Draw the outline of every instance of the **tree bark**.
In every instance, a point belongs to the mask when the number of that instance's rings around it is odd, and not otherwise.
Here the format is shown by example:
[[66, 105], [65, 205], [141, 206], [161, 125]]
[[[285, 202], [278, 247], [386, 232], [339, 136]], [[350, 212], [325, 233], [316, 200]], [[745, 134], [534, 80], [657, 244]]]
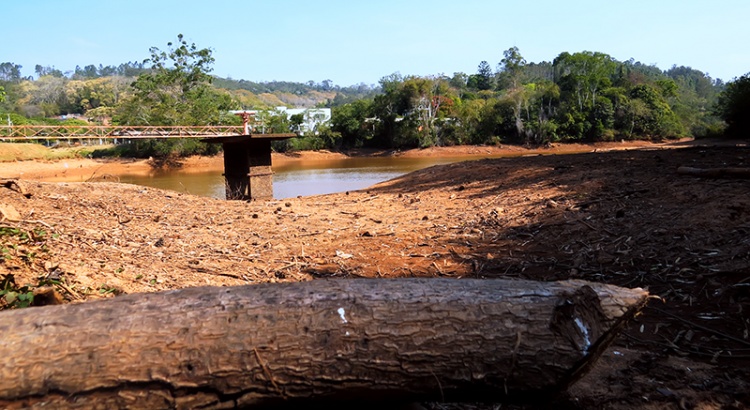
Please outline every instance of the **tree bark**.
[[219, 408], [296, 403], [301, 400], [428, 400], [467, 401], [519, 399], [560, 391], [578, 379], [609, 344], [621, 326], [643, 307], [649, 295], [646, 291], [578, 281], [548, 283], [500, 280], [402, 279], [355, 279], [219, 288], [192, 288], [161, 293], [128, 295], [102, 301], [8, 311], [0, 314], [0, 408]]

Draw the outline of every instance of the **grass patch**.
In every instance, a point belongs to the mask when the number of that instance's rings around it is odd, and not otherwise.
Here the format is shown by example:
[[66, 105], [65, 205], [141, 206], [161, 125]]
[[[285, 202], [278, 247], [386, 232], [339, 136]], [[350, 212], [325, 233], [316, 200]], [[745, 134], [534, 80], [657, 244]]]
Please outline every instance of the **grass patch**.
[[83, 158], [91, 156], [95, 151], [104, 150], [111, 146], [106, 145], [98, 146], [66, 146], [62, 145], [53, 149], [37, 143], [16, 143], [0, 142], [0, 162], [6, 162], [32, 160], [56, 160], [76, 158]]

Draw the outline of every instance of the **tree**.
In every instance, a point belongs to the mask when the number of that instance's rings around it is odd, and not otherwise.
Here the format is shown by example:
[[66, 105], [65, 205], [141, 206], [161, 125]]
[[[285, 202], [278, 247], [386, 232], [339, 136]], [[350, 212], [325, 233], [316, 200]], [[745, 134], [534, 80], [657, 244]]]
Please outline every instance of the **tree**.
[[486, 143], [494, 134], [490, 132], [488, 136], [481, 132], [482, 121], [484, 117], [483, 113], [488, 101], [483, 99], [471, 99], [458, 104], [455, 110], [455, 124], [457, 128], [450, 139], [453, 144], [479, 144]]
[[493, 73], [491, 68], [487, 61], [483, 61], [479, 63], [476, 79], [476, 88], [481, 91], [484, 90], [491, 90], [493, 87]]
[[222, 117], [221, 112], [236, 108], [228, 95], [210, 87], [213, 77], [209, 74], [214, 60], [211, 50], [207, 48], [199, 49], [194, 43], [189, 44], [180, 33], [176, 43], [167, 43], [168, 50], [163, 51], [156, 47], [150, 48], [151, 57], [143, 62], [151, 64], [150, 70], [140, 75], [132, 85], [134, 96], [123, 106], [118, 115], [119, 123], [131, 125], [204, 125], [221, 123]]
[[526, 109], [527, 127], [526, 125], [528, 142], [536, 144], [545, 144], [557, 140], [557, 125], [554, 119], [556, 110], [560, 97], [560, 90], [557, 84], [547, 80], [543, 80], [537, 83], [530, 83], [525, 86], [529, 95]]
[[0, 81], [9, 82], [20, 82], [22, 78], [20, 70], [21, 70], [22, 66], [8, 62], [0, 63]]
[[78, 79], [91, 79], [100, 77], [99, 71], [97, 70], [96, 66], [92, 65], [87, 65], [82, 69], [78, 66], [76, 66], [73, 76], [73, 78]]
[[33, 82], [24, 82], [23, 84], [29, 83], [28, 92], [28, 103], [41, 109], [44, 116], [52, 116], [68, 112], [69, 105], [67, 100], [66, 91], [67, 78], [46, 75]]
[[35, 65], [35, 72], [39, 78], [46, 76], [50, 76], [58, 78], [63, 78], [64, 76], [63, 72], [57, 69], [52, 66], [47, 66]]
[[453, 76], [449, 82], [451, 86], [460, 91], [463, 91], [467, 86], [468, 81], [469, 77], [468, 75], [462, 72], [455, 72]]
[[418, 143], [420, 147], [426, 147], [434, 145], [442, 145], [437, 120], [446, 116], [453, 104], [453, 99], [449, 92], [448, 80], [442, 77], [415, 77], [407, 78], [402, 85], [401, 90], [407, 103], [407, 107], [404, 115], [417, 126]]
[[292, 123], [287, 115], [283, 112], [278, 111], [274, 110], [269, 112], [265, 117], [265, 132], [270, 133], [287, 133], [292, 131]]
[[516, 46], [504, 51], [504, 57], [501, 61], [498, 67], [498, 71], [501, 75], [502, 82], [507, 83], [510, 88], [517, 88], [521, 83], [521, 79], [524, 73], [524, 69], [526, 64], [526, 60], [522, 56]]
[[645, 84], [633, 88], [630, 92], [630, 97], [644, 102], [648, 110], [644, 113], [642, 108], [636, 105], [637, 111], [641, 113], [640, 121], [635, 124], [642, 128], [638, 131], [644, 135], [657, 138], [671, 138], [680, 136], [684, 132], [678, 119], [665, 99], [658, 89], [651, 85]]
[[375, 122], [372, 118], [372, 110], [373, 102], [369, 100], [359, 100], [336, 107], [332, 110], [331, 126], [331, 130], [339, 134], [341, 138], [340, 143], [343, 147], [352, 148], [360, 148], [367, 145], [373, 137]]
[[750, 107], [750, 73], [749, 73], [727, 84], [726, 87], [719, 96], [715, 111], [727, 124], [726, 135], [737, 138], [750, 139]]
[[103, 77], [84, 80], [72, 80], [68, 82], [66, 89], [68, 100], [78, 113], [83, 113], [89, 110], [104, 106], [110, 107], [114, 107], [117, 103], [120, 96], [123, 92], [121, 85], [122, 77]]
[[723, 86], [721, 80], [714, 80], [703, 72], [684, 66], [674, 66], [664, 73], [676, 83], [676, 97], [669, 99], [673, 110], [685, 128], [693, 135], [697, 137], [719, 134], [724, 123], [716, 114], [712, 108], [716, 106], [719, 94]]
[[292, 132], [299, 134], [303, 133], [302, 132], [302, 125], [305, 121], [305, 116], [302, 112], [298, 114], [294, 114], [289, 117], [289, 126]]
[[405, 139], [402, 132], [406, 127], [403, 120], [403, 116], [409, 107], [408, 100], [404, 98], [404, 94], [400, 92], [400, 87], [404, 80], [400, 73], [394, 73], [380, 79], [380, 85], [383, 93], [375, 97], [373, 102], [372, 109], [373, 114], [377, 119], [373, 132], [373, 142], [378, 146], [390, 148], [394, 148], [400, 146]]
[[[151, 57], [143, 62], [150, 65], [149, 70], [141, 73], [131, 85], [134, 94], [120, 105], [113, 120], [118, 123], [128, 125], [210, 125], [235, 123], [238, 119], [225, 113], [231, 109], [240, 108], [227, 93], [211, 87], [212, 77], [209, 73], [214, 60], [211, 50], [207, 48], [199, 49], [194, 43], [189, 44], [180, 33], [176, 43], [167, 43], [168, 50], [163, 51], [156, 47], [150, 48]], [[135, 151], [142, 155], [146, 154], [156, 156], [189, 155], [199, 153], [213, 153], [217, 144], [213, 146], [192, 140], [147, 140], [137, 141]]]
[[583, 111], [585, 106], [592, 107], [596, 104], [597, 91], [611, 85], [611, 76], [615, 75], [616, 64], [613, 58], [605, 53], [584, 51], [579, 53], [571, 54], [565, 52], [560, 54], [554, 61], [557, 83], [561, 84], [561, 88], [572, 92], [575, 96], [580, 110]]
[[649, 120], [650, 110], [644, 101], [636, 98], [628, 101], [622, 105], [623, 116], [627, 125], [627, 137], [632, 140], [636, 130], [640, 133], [645, 133], [647, 128], [647, 124]]

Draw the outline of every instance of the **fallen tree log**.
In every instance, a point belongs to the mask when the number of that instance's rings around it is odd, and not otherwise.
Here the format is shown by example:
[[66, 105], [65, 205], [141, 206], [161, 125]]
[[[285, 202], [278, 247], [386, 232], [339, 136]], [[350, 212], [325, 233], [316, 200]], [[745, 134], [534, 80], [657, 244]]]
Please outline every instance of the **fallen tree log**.
[[683, 175], [687, 175], [710, 178], [727, 178], [750, 179], [750, 168], [718, 168], [706, 169], [683, 166], [678, 168], [677, 172]]
[[219, 288], [192, 288], [161, 293], [128, 295], [102, 301], [8, 311], [0, 314], [0, 358], [0, 408], [40, 407], [55, 408], [218, 408], [295, 403], [300, 400], [432, 400], [466, 401], [518, 399], [561, 391], [580, 377], [614, 338], [619, 328], [646, 304], [648, 292], [580, 281], [545, 283], [527, 281], [424, 279], [355, 279]]

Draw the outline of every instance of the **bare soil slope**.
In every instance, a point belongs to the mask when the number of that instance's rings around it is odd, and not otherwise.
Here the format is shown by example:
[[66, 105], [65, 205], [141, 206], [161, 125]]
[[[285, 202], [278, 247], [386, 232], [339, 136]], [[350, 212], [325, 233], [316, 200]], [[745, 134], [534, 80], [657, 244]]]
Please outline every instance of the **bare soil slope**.
[[[27, 241], [0, 235], [7, 252], [0, 271], [14, 273], [17, 283], [37, 283], [43, 277], [61, 281], [58, 288], [66, 302], [201, 285], [234, 285], [262, 282], [311, 280], [323, 277], [511, 277], [546, 281], [568, 278], [578, 278], [630, 287], [645, 287], [664, 300], [654, 300], [590, 373], [564, 397], [552, 398], [555, 407], [592, 409], [609, 408], [747, 408], [750, 398], [750, 196], [750, 179], [705, 179], [677, 174], [677, 168], [682, 165], [705, 168], [750, 166], [750, 149], [742, 147], [696, 147], [480, 160], [430, 168], [361, 191], [272, 202], [231, 202], [115, 183], [50, 183], [21, 181], [22, 189], [15, 185], [0, 186], [0, 205], [6, 218], [0, 225], [33, 232]], [[446, 404], [429, 404], [434, 408], [455, 408]]]

